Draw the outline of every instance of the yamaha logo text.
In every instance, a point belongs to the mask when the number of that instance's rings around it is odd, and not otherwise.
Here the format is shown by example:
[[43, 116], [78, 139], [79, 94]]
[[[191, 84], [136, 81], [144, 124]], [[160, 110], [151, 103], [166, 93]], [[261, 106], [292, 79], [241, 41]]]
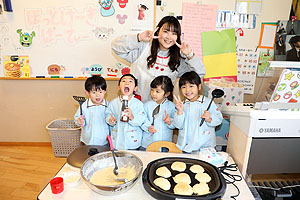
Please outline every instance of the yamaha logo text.
[[261, 133], [281, 133], [281, 128], [260, 128], [259, 131]]

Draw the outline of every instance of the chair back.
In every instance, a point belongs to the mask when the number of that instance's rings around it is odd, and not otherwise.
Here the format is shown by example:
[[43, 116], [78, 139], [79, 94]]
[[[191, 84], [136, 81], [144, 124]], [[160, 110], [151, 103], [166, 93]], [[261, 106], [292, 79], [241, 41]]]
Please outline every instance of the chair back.
[[147, 151], [157, 152], [161, 152], [161, 148], [164, 147], [168, 149], [169, 151], [167, 152], [174, 153], [182, 153], [182, 151], [175, 145], [177, 144], [167, 141], [156, 141], [158, 142], [154, 142], [149, 145], [146, 150]]

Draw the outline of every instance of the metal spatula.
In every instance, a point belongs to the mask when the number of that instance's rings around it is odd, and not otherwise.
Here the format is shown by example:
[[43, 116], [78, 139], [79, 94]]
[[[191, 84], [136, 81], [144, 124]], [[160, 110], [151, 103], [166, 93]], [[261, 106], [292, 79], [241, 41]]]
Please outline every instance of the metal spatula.
[[153, 120], [151, 125], [154, 125], [155, 115], [157, 115], [159, 113], [160, 109], [160, 104], [156, 107], [155, 108], [152, 113]]
[[[73, 96], [73, 97], [80, 105], [80, 118], [83, 119], [82, 106], [82, 104], [86, 101], [85, 97], [79, 96]], [[83, 123], [81, 126], [83, 127]]]

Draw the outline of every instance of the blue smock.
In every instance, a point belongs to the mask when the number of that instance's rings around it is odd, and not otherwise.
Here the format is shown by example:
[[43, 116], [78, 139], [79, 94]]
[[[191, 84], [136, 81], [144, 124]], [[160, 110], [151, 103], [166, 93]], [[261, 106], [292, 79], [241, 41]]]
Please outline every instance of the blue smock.
[[203, 147], [215, 147], [216, 143], [215, 127], [221, 124], [223, 119], [222, 115], [220, 111], [213, 101], [209, 110], [212, 119], [213, 120], [209, 123], [205, 121], [200, 128], [201, 117], [208, 106], [211, 100], [211, 99], [203, 96], [199, 96], [199, 97], [196, 101], [192, 102], [185, 100], [183, 114], [179, 116], [175, 112], [174, 119], [174, 125], [179, 129], [178, 138], [176, 146], [183, 151], [188, 152], [197, 151]]
[[[94, 105], [90, 99], [87, 99], [82, 105], [82, 109], [84, 120], [84, 125], [81, 130], [81, 137], [80, 139], [84, 144], [89, 145], [104, 145], [108, 144], [106, 139], [109, 132], [109, 127], [105, 120], [105, 111], [107, 107], [108, 103], [107, 100], [103, 99], [103, 101], [101, 105]], [[78, 123], [78, 119], [80, 116], [80, 108], [78, 108], [78, 109], [74, 116], [74, 121], [77, 126], [81, 126]]]
[[[144, 108], [147, 116], [147, 120], [145, 122], [142, 126], [143, 131], [144, 130], [143, 134], [142, 147], [147, 148], [149, 144], [150, 144], [156, 141], [168, 141], [172, 142], [173, 138], [173, 129], [176, 128], [172, 124], [175, 110], [176, 111], [174, 103], [170, 101], [166, 98], [160, 105], [160, 110], [158, 114], [154, 116], [154, 128], [158, 131], [155, 133], [151, 134], [148, 130], [148, 129], [151, 125], [153, 120], [152, 113], [153, 111], [159, 104], [152, 100], [149, 101], [144, 104]], [[171, 119], [171, 123], [169, 126], [168, 124], [164, 122], [165, 114], [165, 110], [169, 115]]]
[[[135, 149], [139, 148], [141, 145], [143, 132], [140, 126], [145, 122], [146, 116], [144, 110], [143, 103], [139, 100], [133, 97], [129, 100], [128, 105], [134, 117], [134, 119], [127, 122], [120, 121], [121, 115], [122, 102], [120, 97], [117, 97], [110, 102], [107, 109], [105, 113], [106, 117], [106, 121], [111, 127], [111, 136], [114, 148], [119, 149], [117, 150]], [[109, 120], [112, 114], [116, 119], [116, 124], [109, 124]]]

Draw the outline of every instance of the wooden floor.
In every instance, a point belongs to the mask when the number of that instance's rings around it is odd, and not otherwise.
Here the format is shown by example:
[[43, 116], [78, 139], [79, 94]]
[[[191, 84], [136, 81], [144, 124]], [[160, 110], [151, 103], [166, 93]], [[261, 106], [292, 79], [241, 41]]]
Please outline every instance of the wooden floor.
[[22, 146], [0, 146], [0, 200], [31, 200], [36, 199], [38, 194], [62, 166], [65, 162], [67, 158], [56, 158], [53, 153], [52, 147]]
[[[65, 162], [67, 158], [56, 158], [53, 153], [52, 146], [41, 147], [33, 146], [0, 146], [0, 200], [29, 200], [36, 199], [39, 193], [44, 187], [55, 175]], [[271, 175], [253, 175], [252, 180], [253, 182], [268, 180], [268, 181], [279, 180], [300, 180], [300, 174], [279, 174], [275, 175], [269, 174]]]

